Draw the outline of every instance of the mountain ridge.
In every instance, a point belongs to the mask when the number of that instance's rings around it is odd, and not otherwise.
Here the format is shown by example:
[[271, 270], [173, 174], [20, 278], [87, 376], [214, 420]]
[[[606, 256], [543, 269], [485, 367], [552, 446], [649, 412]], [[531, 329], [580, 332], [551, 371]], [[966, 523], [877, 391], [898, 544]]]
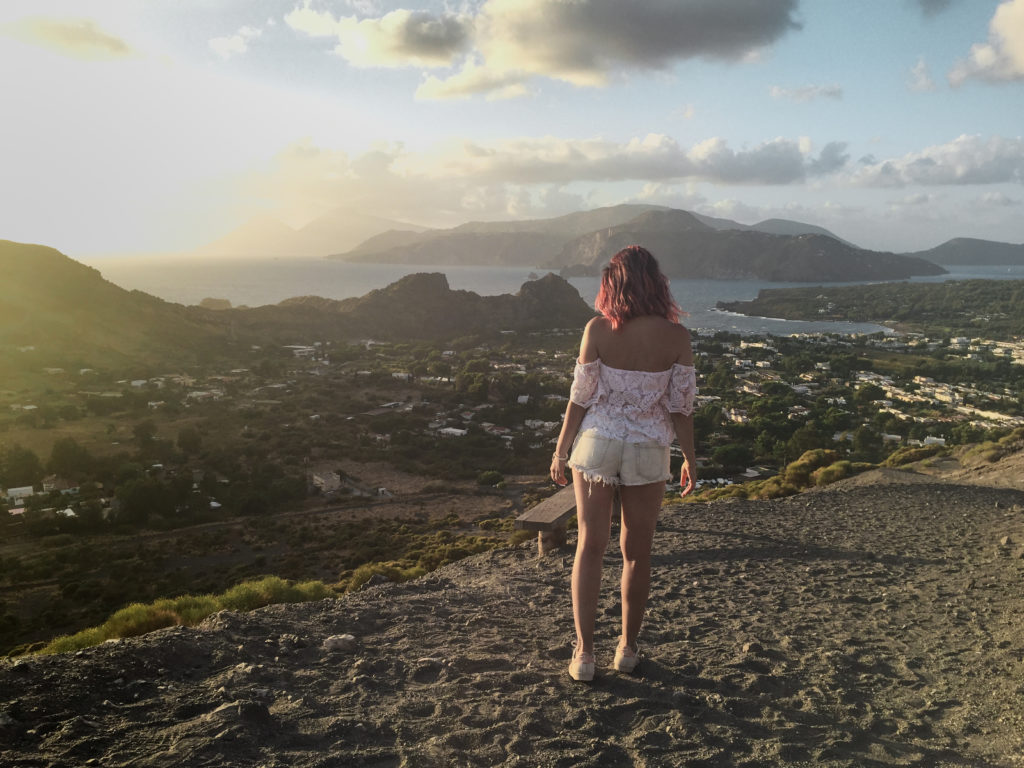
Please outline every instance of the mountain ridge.
[[506, 329], [525, 330], [555, 327], [582, 327], [594, 313], [566, 280], [552, 274], [524, 283], [516, 294], [484, 297], [469, 291], [451, 291], [443, 274], [414, 274], [360, 297], [343, 300], [295, 298], [274, 305], [217, 309], [173, 304], [140, 291], [128, 291], [104, 279], [98, 270], [79, 263], [50, 247], [0, 240], [0, 274], [4, 274], [8, 299], [0, 304], [0, 370], [14, 370], [18, 365], [18, 349], [33, 348], [44, 364], [129, 366], [139, 364], [189, 364], [241, 352], [251, 345], [272, 341], [286, 344], [312, 338], [349, 339], [365, 335], [389, 339], [433, 339]]
[[667, 276], [697, 279], [740, 279], [779, 282], [834, 282], [902, 279], [916, 275], [944, 274], [943, 268], [921, 259], [860, 249], [829, 236], [813, 233], [794, 235], [773, 234], [750, 230], [717, 230], [686, 211], [649, 211], [627, 223], [578, 238], [564, 247], [556, 261], [567, 265], [561, 271], [566, 276], [596, 275], [602, 264], [621, 248], [639, 242], [655, 254]]
[[1018, 266], [1024, 265], [1024, 244], [1016, 244], [973, 238], [962, 237], [949, 240], [933, 248], [908, 254], [907, 255], [925, 259], [939, 265]]

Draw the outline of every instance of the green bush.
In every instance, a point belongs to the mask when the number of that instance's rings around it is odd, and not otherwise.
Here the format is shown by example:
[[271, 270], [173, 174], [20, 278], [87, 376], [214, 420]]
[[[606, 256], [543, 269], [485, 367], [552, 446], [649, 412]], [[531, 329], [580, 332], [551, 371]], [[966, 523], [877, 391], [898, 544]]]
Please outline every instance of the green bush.
[[220, 595], [185, 595], [174, 598], [163, 598], [149, 604], [133, 603], [115, 612], [102, 625], [83, 630], [75, 634], [58, 637], [38, 651], [44, 654], [62, 653], [96, 645], [110, 639], [138, 636], [161, 628], [180, 625], [194, 626], [210, 615], [222, 609], [237, 610], [249, 610], [271, 604], [287, 602], [300, 602], [323, 599], [332, 595], [332, 590], [322, 582], [310, 581], [294, 584], [273, 576], [256, 581], [240, 583]]
[[756, 482], [747, 497], [751, 499], [772, 499], [786, 496], [793, 495], [799, 492], [800, 488], [787, 481], [788, 471], [786, 476], [778, 475], [757, 483]]
[[504, 477], [501, 473], [495, 470], [486, 470], [478, 474], [477, 481], [478, 485], [485, 486], [494, 486], [503, 481]]
[[367, 563], [358, 567], [354, 572], [347, 585], [346, 591], [355, 591], [365, 584], [371, 577], [377, 574], [383, 575], [390, 581], [396, 583], [405, 582], [427, 574], [427, 569], [418, 566], [408, 567], [402, 562], [391, 561], [389, 562], [381, 562]]
[[807, 487], [811, 482], [811, 474], [817, 469], [836, 461], [839, 457], [835, 451], [823, 449], [813, 449], [805, 452], [795, 461], [786, 466], [784, 472], [785, 482], [797, 488]]
[[905, 446], [901, 447], [888, 456], [883, 463], [884, 466], [895, 468], [926, 459], [946, 450], [944, 446], [937, 445], [919, 446]]
[[812, 473], [811, 478], [816, 486], [824, 486], [850, 476], [852, 469], [851, 461], [841, 460], [824, 467], [820, 467]]

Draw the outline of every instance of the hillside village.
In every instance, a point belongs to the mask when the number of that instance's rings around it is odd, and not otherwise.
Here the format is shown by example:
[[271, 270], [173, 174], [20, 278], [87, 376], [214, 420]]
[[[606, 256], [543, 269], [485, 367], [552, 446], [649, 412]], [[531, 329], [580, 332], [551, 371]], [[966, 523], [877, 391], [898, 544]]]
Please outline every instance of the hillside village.
[[[506, 332], [452, 349], [429, 344], [405, 345], [365, 339], [347, 345], [309, 340], [269, 350], [253, 347], [251, 365], [218, 371], [165, 372], [145, 378], [108, 380], [97, 370], [46, 368], [49, 385], [43, 394], [3, 392], [5, 444], [17, 443], [19, 433], [64, 434], [66, 425], [94, 425], [78, 447], [90, 455], [116, 454], [138, 465], [141, 475], [170, 485], [184, 473], [193, 479], [191, 493], [216, 512], [239, 513], [244, 502], [230, 488], [248, 482], [254, 443], [261, 445], [260, 458], [279, 463], [293, 483], [274, 503], [301, 504], [310, 494], [329, 498], [391, 493], [385, 488], [363, 488], [330, 468], [337, 457], [392, 461], [410, 471], [450, 478], [539, 473], [560, 424], [575, 355], [576, 330], [523, 333]], [[802, 446], [788, 446], [797, 434], [806, 449], [861, 438], [855, 450], [878, 460], [899, 446], [941, 445], [1024, 424], [1015, 367], [1024, 363], [1024, 343], [962, 338], [935, 340], [919, 335], [848, 338], [835, 335], [753, 338], [696, 332], [694, 346], [702, 379], [697, 418], [702, 479], [719, 485], [773, 473]], [[43, 454], [16, 474], [9, 467], [3, 476], [8, 514], [17, 521], [28, 509], [73, 519], [84, 501], [100, 502], [105, 520], [121, 508], [116, 480], [82, 466], [60, 469]], [[413, 459], [405, 449], [433, 444], [450, 464]], [[224, 455], [240, 448], [243, 461], [225, 462]]]

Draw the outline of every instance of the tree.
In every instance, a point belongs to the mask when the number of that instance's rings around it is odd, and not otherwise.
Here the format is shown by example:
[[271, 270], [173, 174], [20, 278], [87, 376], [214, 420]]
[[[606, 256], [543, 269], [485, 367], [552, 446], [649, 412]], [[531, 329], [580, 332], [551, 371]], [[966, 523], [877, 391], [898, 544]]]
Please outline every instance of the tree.
[[134, 425], [133, 430], [133, 435], [136, 442], [140, 448], [145, 448], [154, 440], [157, 433], [157, 425], [151, 420], [147, 419]]
[[41, 481], [45, 473], [41, 461], [35, 453], [16, 444], [0, 452], [0, 485], [7, 487], [12, 487], [35, 485]]
[[144, 524], [153, 514], [170, 518], [174, 512], [174, 500], [172, 490], [154, 478], [143, 478], [129, 481], [116, 490], [116, 496], [120, 503], [120, 508], [117, 514], [117, 522]]
[[727, 472], [739, 472], [749, 464], [753, 457], [753, 452], [747, 443], [730, 443], [717, 447], [712, 453], [712, 459], [717, 463], [723, 466]]
[[178, 448], [184, 453], [190, 455], [194, 455], [200, 452], [202, 445], [202, 438], [198, 430], [192, 426], [185, 426], [180, 429], [178, 434], [177, 443]]
[[91, 474], [94, 464], [93, 458], [89, 451], [71, 437], [64, 437], [54, 443], [47, 466], [48, 472], [70, 478]]
[[877, 385], [872, 383], [868, 383], [858, 389], [855, 396], [855, 400], [859, 405], [864, 406], [878, 400], [884, 399], [885, 393], [883, 389]]
[[713, 390], [720, 391], [725, 391], [732, 390], [735, 384], [735, 378], [732, 366], [727, 359], [719, 363], [707, 379], [708, 387]]
[[881, 455], [882, 449], [882, 440], [880, 434], [867, 426], [861, 426], [854, 434], [854, 439], [853, 444], [855, 452], [865, 460], [870, 461], [877, 461]]

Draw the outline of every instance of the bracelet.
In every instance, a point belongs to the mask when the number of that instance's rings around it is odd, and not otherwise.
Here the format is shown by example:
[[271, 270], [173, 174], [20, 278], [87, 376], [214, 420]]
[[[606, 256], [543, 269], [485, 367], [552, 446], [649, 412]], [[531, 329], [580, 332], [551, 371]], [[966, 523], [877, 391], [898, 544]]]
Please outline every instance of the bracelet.
[[552, 454], [552, 458], [553, 460], [562, 461], [567, 461], [568, 457], [568, 455], [562, 456], [558, 455], [556, 451]]

